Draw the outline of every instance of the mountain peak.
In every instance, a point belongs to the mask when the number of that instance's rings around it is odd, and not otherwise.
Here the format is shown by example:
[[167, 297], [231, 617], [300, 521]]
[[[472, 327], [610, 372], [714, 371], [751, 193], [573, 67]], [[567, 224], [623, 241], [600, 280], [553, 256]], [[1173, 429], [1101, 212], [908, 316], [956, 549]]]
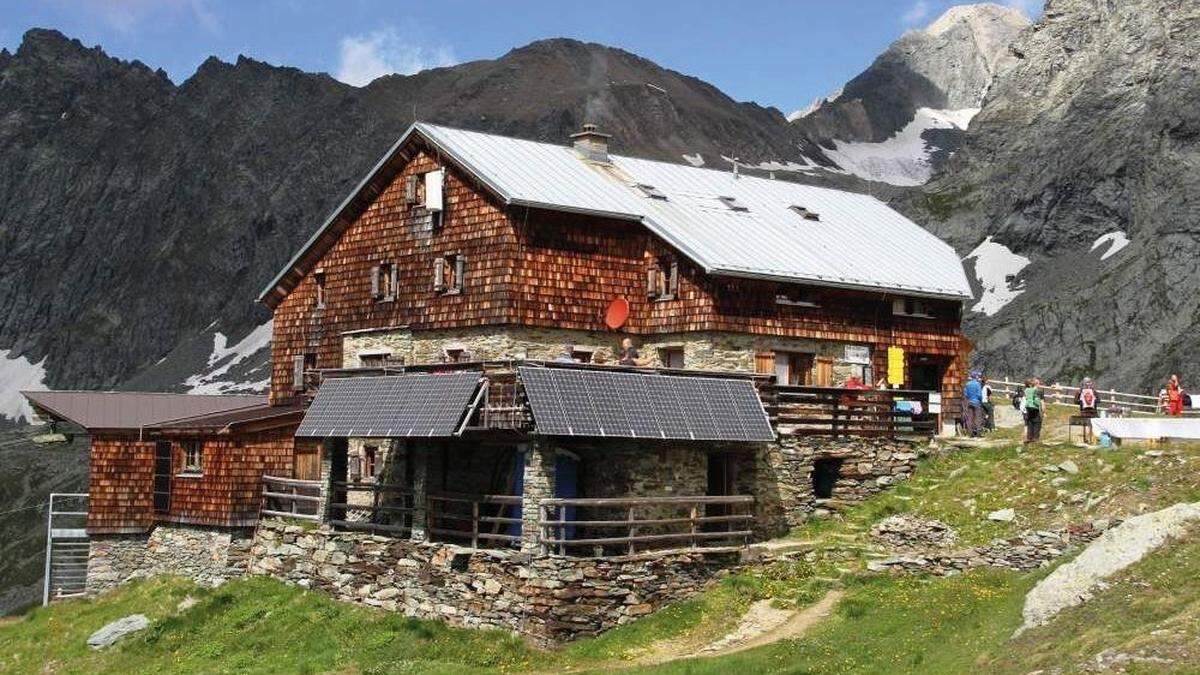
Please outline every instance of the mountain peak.
[[952, 6], [925, 29], [919, 32], [932, 37], [938, 36], [964, 24], [973, 32], [980, 33], [995, 32], [997, 24], [1018, 29], [1030, 25], [1031, 21], [1024, 13], [1015, 8], [993, 3], [980, 3], [978, 4]]

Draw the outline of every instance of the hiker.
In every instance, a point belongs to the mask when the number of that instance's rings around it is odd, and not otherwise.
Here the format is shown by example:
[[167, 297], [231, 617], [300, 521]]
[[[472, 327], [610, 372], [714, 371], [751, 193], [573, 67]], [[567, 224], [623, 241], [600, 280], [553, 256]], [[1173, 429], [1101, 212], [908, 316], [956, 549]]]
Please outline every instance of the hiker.
[[565, 344], [562, 352], [554, 358], [554, 362], [563, 363], [575, 363], [576, 361], [574, 354], [574, 344]]
[[1178, 374], [1172, 374], [1169, 379], [1165, 391], [1165, 405], [1167, 414], [1171, 416], [1182, 416], [1184, 395]]
[[1044, 413], [1044, 398], [1040, 387], [1041, 381], [1037, 378], [1032, 378], [1026, 381], [1022, 401], [1022, 406], [1025, 423], [1025, 437], [1022, 443], [1027, 444], [1039, 442]]
[[1076, 396], [1076, 402], [1079, 407], [1081, 417], [1085, 419], [1084, 434], [1084, 444], [1091, 445], [1093, 441], [1090, 419], [1098, 416], [1098, 409], [1099, 397], [1092, 378], [1085, 377]]
[[627, 337], [622, 340], [621, 347], [618, 357], [618, 364], [622, 366], [644, 366], [645, 360], [641, 358], [637, 349], [634, 345], [632, 339]]
[[973, 372], [963, 391], [964, 404], [963, 409], [967, 431], [970, 437], [979, 437], [983, 416], [982, 402], [983, 398], [981, 376], [979, 372]]
[[986, 375], [981, 378], [982, 392], [982, 408], [984, 416], [984, 427], [989, 431], [995, 431], [994, 406], [992, 400], [993, 391], [989, 379]]

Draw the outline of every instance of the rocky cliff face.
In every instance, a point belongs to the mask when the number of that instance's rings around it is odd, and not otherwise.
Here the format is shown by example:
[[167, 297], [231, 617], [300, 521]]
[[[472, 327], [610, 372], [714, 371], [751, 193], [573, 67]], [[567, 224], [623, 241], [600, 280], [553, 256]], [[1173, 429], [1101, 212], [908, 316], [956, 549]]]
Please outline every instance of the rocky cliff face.
[[933, 167], [940, 164], [957, 146], [972, 116], [976, 113], [994, 77], [1017, 61], [1007, 48], [1018, 33], [1030, 23], [1018, 10], [994, 4], [954, 6], [925, 29], [907, 32], [876, 59], [868, 69], [848, 82], [836, 96], [815, 103], [810, 109], [791, 115], [793, 127], [823, 148], [823, 154], [842, 169], [863, 178], [901, 185], [919, 185], [927, 180]]
[[1200, 373], [1200, 338], [1194, 329], [1200, 314], [1200, 205], [1200, 81], [1195, 64], [1200, 56], [1200, 6], [1190, 0], [1049, 0], [1044, 19], [1011, 46], [1018, 63], [997, 77], [961, 149], [908, 207], [913, 216], [953, 242], [964, 253], [986, 296], [969, 316], [968, 331], [977, 345], [976, 363], [998, 374], [1035, 374], [1067, 381], [1099, 373], [1102, 386], [1156, 388], [1168, 372]]
[[[713, 87], [620, 50], [568, 40], [540, 41], [496, 59], [381, 79], [359, 90], [328, 78], [241, 58], [234, 65], [211, 59], [179, 87], [143, 64], [121, 62], [52, 31], [32, 30], [15, 54], [0, 53], [0, 375], [24, 388], [43, 381], [49, 387], [240, 390], [263, 386], [267, 316], [252, 299], [323, 217], [417, 116], [424, 120], [561, 143], [587, 119], [614, 134], [616, 152], [723, 165], [720, 155], [738, 156], [748, 162], [801, 160], [800, 142], [779, 111], [733, 101]], [[12, 415], [20, 398], [0, 384], [0, 415]]]

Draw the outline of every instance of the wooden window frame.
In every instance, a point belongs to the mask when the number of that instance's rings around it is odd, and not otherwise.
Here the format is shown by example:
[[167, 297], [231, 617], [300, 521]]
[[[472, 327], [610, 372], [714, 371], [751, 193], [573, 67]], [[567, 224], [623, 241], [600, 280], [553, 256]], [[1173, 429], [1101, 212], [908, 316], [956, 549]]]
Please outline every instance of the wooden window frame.
[[178, 475], [183, 476], [199, 476], [203, 475], [203, 441], [198, 439], [189, 439], [180, 442], [182, 453], [182, 469]]
[[441, 295], [458, 295], [463, 293], [465, 289], [466, 266], [467, 260], [465, 255], [461, 253], [449, 253], [435, 259], [434, 268], [434, 293]]
[[362, 456], [363, 460], [361, 470], [363, 481], [375, 481], [377, 478], [377, 472], [378, 446], [374, 445], [364, 445]]
[[393, 262], [383, 262], [371, 268], [371, 294], [374, 300], [379, 303], [395, 301], [399, 282], [398, 271], [398, 265]]
[[647, 298], [655, 302], [675, 300], [679, 298], [680, 277], [678, 260], [672, 256], [662, 256], [647, 268], [647, 283], [646, 290]]
[[785, 306], [807, 308], [819, 308], [821, 305], [816, 301], [809, 288], [792, 284], [779, 284], [776, 294], [775, 299], [776, 304]]
[[315, 300], [315, 309], [324, 309], [326, 305], [326, 275], [323, 269], [314, 270]]
[[892, 304], [892, 315], [901, 317], [923, 319], [934, 319], [938, 318], [927, 301], [919, 298], [906, 297], [902, 298], [894, 298]]
[[[665, 346], [658, 349], [659, 358], [660, 362], [664, 368], [681, 369], [686, 368], [686, 352], [683, 346]], [[677, 354], [680, 362], [679, 365], [671, 365], [670, 360], [672, 354]]]

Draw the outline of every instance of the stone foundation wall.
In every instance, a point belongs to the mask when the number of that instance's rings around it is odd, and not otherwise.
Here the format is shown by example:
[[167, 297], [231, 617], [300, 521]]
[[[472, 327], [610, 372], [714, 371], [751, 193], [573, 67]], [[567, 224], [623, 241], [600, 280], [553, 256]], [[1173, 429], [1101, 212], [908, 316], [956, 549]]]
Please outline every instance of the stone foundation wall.
[[[461, 349], [469, 352], [471, 360], [500, 360], [517, 359], [552, 360], [560, 354], [565, 344], [573, 344], [577, 349], [592, 351], [596, 362], [615, 363], [621, 337], [613, 334], [575, 330], [502, 327], [483, 327], [448, 331], [412, 331], [404, 328], [348, 334], [343, 339], [343, 366], [350, 367], [360, 366], [359, 353], [389, 351], [393, 359], [409, 364], [438, 363], [443, 362], [446, 349]], [[648, 359], [647, 366], [662, 367], [660, 349], [683, 349], [685, 367], [691, 369], [754, 372], [754, 356], [756, 352], [781, 351], [806, 353], [834, 358], [834, 386], [841, 385], [849, 375], [862, 375], [862, 368], [844, 360], [846, 345], [869, 346], [863, 343], [844, 342], [709, 331], [634, 337], [642, 357]]]
[[86, 587], [89, 593], [104, 591], [136, 578], [167, 574], [186, 576], [204, 584], [216, 584], [231, 576], [243, 575], [248, 565], [252, 534], [251, 530], [206, 528], [176, 525], [159, 525], [149, 533], [117, 535], [98, 535], [91, 537]]
[[420, 618], [439, 619], [456, 626], [510, 630], [544, 645], [594, 634], [652, 612], [669, 603], [694, 595], [737, 559], [682, 553], [658, 557], [637, 557], [622, 559], [572, 559], [553, 556], [532, 556], [518, 552], [466, 549], [449, 545], [420, 543], [364, 534], [305, 528], [276, 521], [261, 523], [251, 553], [250, 571], [329, 593], [333, 597]]
[[[928, 441], [878, 438], [833, 438], [818, 436], [782, 436], [780, 440], [761, 449], [755, 468], [754, 492], [759, 519], [757, 530], [761, 537], [776, 536], [842, 503], [860, 501], [910, 477], [915, 469], [916, 463], [928, 446]], [[829, 500], [817, 499], [813, 489], [813, 471], [816, 461], [827, 458], [843, 460]]]

